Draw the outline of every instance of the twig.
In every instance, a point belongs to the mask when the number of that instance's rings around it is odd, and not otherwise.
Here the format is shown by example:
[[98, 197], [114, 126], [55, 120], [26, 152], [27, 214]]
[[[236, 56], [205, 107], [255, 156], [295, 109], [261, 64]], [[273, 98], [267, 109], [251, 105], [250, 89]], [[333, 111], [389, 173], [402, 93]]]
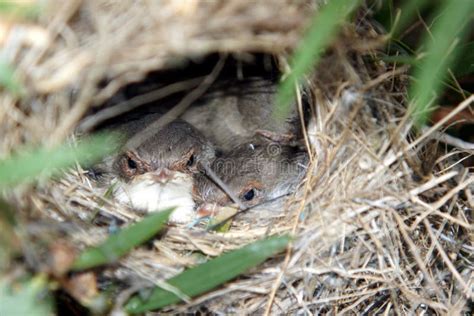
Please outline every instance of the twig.
[[216, 79], [223, 67], [226, 59], [226, 57], [221, 57], [212, 71], [202, 82], [199, 86], [188, 94], [174, 107], [161, 117], [151, 124], [141, 132], [133, 136], [125, 145], [126, 148], [135, 148], [139, 146], [150, 137], [155, 134], [157, 129], [171, 122], [179, 116], [195, 101], [204, 94]]
[[462, 182], [452, 189], [436, 202], [431, 204], [433, 208], [438, 209], [454, 196], [474, 182], [474, 176], [470, 176], [467, 180]]
[[459, 273], [456, 269], [453, 264], [444, 250], [441, 246], [438, 240], [432, 231], [431, 227], [427, 219], [424, 219], [423, 222], [429, 234], [432, 241], [436, 248], [437, 248], [438, 252], [448, 268], [464, 289], [463, 289], [466, 296], [466, 298], [472, 298], [472, 291], [468, 285], [463, 279]]
[[98, 66], [96, 70], [92, 71], [89, 75], [77, 100], [69, 113], [65, 117], [61, 123], [52, 134], [49, 139], [48, 146], [53, 146], [61, 142], [73, 128], [75, 123], [79, 121], [81, 117], [85, 114], [90, 105], [90, 101], [97, 90], [97, 83], [103, 75], [105, 71], [102, 67]]
[[457, 175], [459, 173], [456, 171], [452, 171], [448, 173], [441, 176], [437, 178], [434, 178], [427, 182], [413, 189], [409, 192], [411, 196], [416, 196], [420, 194], [421, 193], [433, 188], [446, 181]]
[[457, 218], [456, 218], [451, 215], [442, 212], [435, 208], [430, 204], [423, 201], [417, 197], [411, 197], [412, 201], [417, 204], [428, 210], [418, 215], [416, 219], [410, 226], [411, 230], [415, 229], [423, 219], [430, 215], [435, 215], [443, 218], [455, 224], [468, 229], [473, 229], [473, 226], [467, 222], [464, 222]]
[[[252, 206], [247, 207], [243, 206], [239, 211], [223, 219], [219, 222], [215, 224], [208, 227], [207, 230], [214, 230], [221, 226], [238, 215], [243, 213], [244, 212], [261, 206], [267, 204], [274, 202], [285, 197], [289, 196], [291, 193], [287, 193], [278, 196], [274, 198], [267, 200]], [[216, 174], [216, 178], [218, 178], [217, 176]], [[228, 192], [224, 190], [226, 193]], [[235, 204], [239, 204], [241, 203], [237, 203]]]
[[[432, 131], [430, 137], [431, 138], [452, 146], [457, 147], [464, 150], [474, 150], [474, 143], [468, 142], [455, 137], [448, 134], [437, 131]], [[422, 130], [425, 134], [428, 130], [429, 129], [427, 127], [423, 127]]]
[[79, 126], [78, 130], [82, 132], [87, 132], [99, 124], [104, 121], [125, 113], [138, 107], [144, 104], [159, 100], [173, 94], [190, 88], [190, 87], [198, 85], [203, 79], [203, 77], [199, 77], [171, 84], [159, 89], [131, 98], [116, 105], [105, 109], [85, 119]]
[[421, 258], [418, 250], [416, 246], [410, 237], [405, 228], [405, 223], [404, 225], [403, 220], [401, 217], [396, 211], [391, 211], [398, 225], [401, 235], [407, 244], [409, 249], [413, 256], [425, 279], [430, 287], [441, 297], [445, 298], [444, 294], [438, 286], [437, 284], [431, 276], [423, 262]]
[[460, 112], [470, 105], [474, 100], [474, 94], [462, 102], [452, 111], [442, 119], [434, 125], [428, 129], [418, 138], [413, 142], [409, 144], [399, 152], [388, 158], [367, 178], [372, 179], [375, 175], [379, 173], [383, 170], [388, 167], [398, 159], [403, 156], [404, 153], [412, 149], [422, 142], [426, 138], [435, 131], [437, 130], [447, 122], [453, 117]]
[[407, 147], [406, 150], [409, 150], [413, 148], [419, 144], [423, 140], [429, 136], [432, 133], [437, 130], [457, 114], [463, 110], [473, 102], [474, 102], [474, 94], [462, 102], [452, 111], [442, 119], [439, 121], [434, 125], [425, 131], [423, 135], [421, 136]]
[[[206, 172], [206, 175], [218, 185], [232, 200], [232, 201], [238, 205], [240, 210], [245, 210], [248, 208], [244, 205], [243, 205], [239, 199], [229, 187], [214, 173], [210, 167], [204, 164], [202, 165]], [[229, 219], [227, 219], [222, 222], [225, 222]]]
[[[280, 272], [275, 282], [269, 297], [265, 311], [263, 316], [267, 316], [270, 314], [273, 303], [277, 292], [280, 285], [282, 281], [283, 276], [288, 266], [292, 252], [293, 244], [291, 241], [288, 246], [284, 261]], [[311, 178], [315, 164], [313, 163], [309, 169], [307, 173], [307, 177], [305, 186], [304, 195], [301, 201], [300, 206], [297, 211], [291, 233], [291, 235], [295, 235], [296, 230], [299, 222], [301, 213], [306, 205], [306, 199], [310, 190]]]
[[390, 72], [386, 72], [373, 79], [366, 83], [364, 85], [361, 90], [363, 93], [369, 90], [374, 87], [379, 85], [384, 82], [390, 78], [393, 78], [400, 74], [404, 73], [408, 70], [408, 66], [404, 66]]

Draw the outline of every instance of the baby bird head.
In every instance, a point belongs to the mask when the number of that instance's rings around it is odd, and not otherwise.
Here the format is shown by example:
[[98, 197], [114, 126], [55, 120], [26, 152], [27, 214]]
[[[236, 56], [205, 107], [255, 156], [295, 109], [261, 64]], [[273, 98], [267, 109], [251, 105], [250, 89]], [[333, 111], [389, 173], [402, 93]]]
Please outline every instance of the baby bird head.
[[[171, 207], [176, 207], [169, 220], [178, 223], [189, 223], [195, 215], [192, 191], [193, 180], [192, 175], [199, 172], [201, 166], [210, 164], [215, 155], [213, 146], [200, 132], [184, 121], [176, 120], [155, 131], [152, 135], [143, 140], [139, 145], [131, 148], [126, 147], [121, 153], [107, 161], [105, 172], [116, 184], [114, 188], [114, 196], [120, 203], [127, 204], [136, 210], [148, 212], [158, 211]], [[145, 126], [139, 126], [140, 120], [121, 127], [122, 134], [125, 141], [137, 135]]]
[[123, 180], [128, 181], [140, 175], [150, 172], [156, 173], [156, 181], [162, 181], [169, 177], [174, 171], [191, 174], [198, 173], [202, 165], [209, 165], [215, 156], [214, 147], [203, 135], [189, 124], [183, 121], [177, 120], [168, 124], [146, 139], [137, 148], [129, 149], [118, 155], [113, 164], [112, 169]]
[[[248, 143], [240, 146], [213, 161], [211, 169], [217, 176], [239, 200], [240, 204], [246, 207], [254, 206], [285, 195], [294, 191], [301, 180], [307, 165], [308, 159], [307, 153], [294, 147], [265, 142], [263, 143]], [[196, 175], [193, 191], [198, 202], [207, 203], [216, 203], [223, 206], [234, 203], [229, 196], [211, 180], [206, 175]]]

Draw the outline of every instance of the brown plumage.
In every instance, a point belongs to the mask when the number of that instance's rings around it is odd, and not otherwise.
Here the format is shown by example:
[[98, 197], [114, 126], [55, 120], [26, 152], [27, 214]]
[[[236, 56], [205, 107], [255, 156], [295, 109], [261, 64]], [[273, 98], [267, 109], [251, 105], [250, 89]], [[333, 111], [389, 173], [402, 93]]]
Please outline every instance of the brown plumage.
[[[107, 158], [97, 169], [102, 172], [111, 173], [126, 181], [128, 181], [139, 175], [149, 172], [154, 172], [162, 170], [177, 171], [187, 173], [194, 173], [198, 171], [199, 164], [204, 163], [209, 164], [214, 159], [215, 153], [213, 144], [206, 139], [201, 133], [192, 126], [186, 122], [181, 120], [176, 120], [159, 129], [153, 134], [142, 142], [138, 147], [132, 148], [127, 148], [115, 156]], [[150, 115], [137, 120], [133, 120], [112, 129], [122, 134], [123, 144], [131, 137], [140, 132], [156, 119], [156, 115]]]
[[[171, 207], [175, 207], [175, 211], [171, 214], [170, 222], [189, 223], [195, 216], [195, 204], [192, 197], [192, 191], [193, 179], [191, 174], [198, 172], [199, 165], [210, 163], [214, 157], [214, 149], [211, 143], [205, 139], [201, 133], [184, 121], [176, 120], [159, 129], [135, 148], [128, 148], [117, 155], [109, 158], [96, 168], [106, 175], [100, 179], [110, 184], [115, 183], [113, 193], [116, 200], [137, 210], [146, 212], [159, 211]], [[141, 119], [128, 122], [115, 127], [115, 130], [121, 132], [124, 143], [148, 126], [155, 119], [152, 115]]]
[[296, 106], [292, 104], [290, 113], [287, 119], [282, 121], [274, 116], [275, 106], [276, 83], [270, 80], [258, 78], [250, 78], [242, 81], [236, 80], [222, 83], [204, 96], [200, 101], [190, 107], [181, 117], [199, 130], [202, 134], [219, 148], [225, 151], [231, 150], [237, 146], [248, 142], [257, 135], [264, 134], [268, 139], [273, 136], [291, 139], [298, 139], [301, 135], [301, 127]]
[[[307, 153], [295, 147], [267, 142], [247, 143], [239, 146], [214, 160], [211, 167], [214, 172], [238, 198], [241, 204], [247, 207], [253, 206], [285, 195], [294, 191], [304, 175], [308, 161]], [[195, 180], [193, 191], [196, 199], [201, 203], [216, 203], [220, 205], [226, 205], [234, 203], [225, 193], [205, 175], [197, 174]]]

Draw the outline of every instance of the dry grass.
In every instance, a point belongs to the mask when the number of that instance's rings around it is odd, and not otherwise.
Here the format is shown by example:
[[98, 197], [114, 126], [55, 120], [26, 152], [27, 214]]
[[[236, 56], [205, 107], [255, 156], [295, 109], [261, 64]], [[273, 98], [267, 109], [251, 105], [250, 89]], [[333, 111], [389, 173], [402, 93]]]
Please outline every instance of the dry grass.
[[[404, 69], [386, 65], [378, 59], [377, 46], [385, 39], [375, 31], [361, 12], [356, 25], [348, 26], [310, 79], [314, 100], [312, 118], [307, 134], [314, 158], [300, 189], [286, 204], [283, 210], [247, 214], [237, 218], [228, 233], [208, 233], [199, 228], [170, 227], [162, 238], [155, 240], [152, 247], [137, 250], [102, 274], [130, 285], [139, 283], [142, 278], [158, 283], [199, 262], [198, 252], [212, 257], [273, 233], [293, 232], [296, 237], [290, 249], [240, 278], [187, 304], [173, 307], [168, 311], [176, 312], [206, 307], [209, 311], [240, 314], [261, 313], [362, 313], [413, 314], [434, 311], [439, 314], [454, 314], [466, 311], [472, 299], [474, 176], [459, 164], [457, 151], [433, 143], [434, 128], [414, 138], [405, 111], [407, 76]], [[215, 52], [225, 52], [243, 55], [254, 52], [270, 53], [279, 57], [283, 65], [288, 50], [294, 47], [315, 5], [296, 1], [226, 1], [222, 2], [190, 1], [184, 6], [181, 1], [140, 1], [133, 5], [126, 1], [77, 1], [55, 2], [40, 18], [41, 31], [48, 40], [28, 47], [12, 38], [5, 40], [4, 51], [18, 67], [19, 76], [28, 89], [28, 96], [20, 103], [7, 94], [1, 94], [0, 125], [2, 156], [26, 143], [55, 144], [70, 135], [90, 108], [101, 104], [125, 84], [139, 80], [150, 70], [168, 69], [184, 60]], [[64, 236], [77, 246], [96, 244], [105, 237], [110, 228], [97, 224], [95, 213], [126, 222], [139, 219], [140, 215], [103, 197], [104, 193], [77, 167], [60, 179], [42, 184], [18, 197], [31, 207], [26, 210], [30, 217], [71, 223]], [[119, 310], [124, 291], [116, 303]], [[469, 105], [469, 99], [460, 108]]]

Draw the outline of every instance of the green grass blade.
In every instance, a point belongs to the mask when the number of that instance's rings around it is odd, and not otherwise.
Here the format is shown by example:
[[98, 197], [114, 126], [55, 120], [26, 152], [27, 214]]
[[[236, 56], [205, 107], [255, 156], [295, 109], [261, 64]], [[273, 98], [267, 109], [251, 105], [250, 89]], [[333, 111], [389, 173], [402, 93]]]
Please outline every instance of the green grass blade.
[[354, 0], [330, 0], [315, 16], [311, 25], [293, 56], [290, 62], [291, 72], [280, 85], [277, 93], [275, 115], [277, 118], [284, 119], [290, 111], [290, 103], [294, 96], [294, 88], [296, 83], [313, 67], [317, 64], [323, 51], [331, 42], [337, 33], [339, 28], [349, 15], [358, 5], [360, 1]]
[[426, 57], [421, 60], [419, 66], [414, 71], [414, 80], [410, 88], [409, 94], [411, 103], [410, 108], [415, 124], [419, 127], [424, 124], [429, 116], [431, 106], [436, 100], [439, 93], [448, 68], [455, 58], [458, 51], [456, 45], [459, 45], [462, 38], [466, 30], [469, 25], [468, 21], [472, 15], [474, 5], [474, 1], [470, 0], [459, 0], [455, 1], [445, 1], [441, 2], [439, 9], [436, 13], [437, 20], [432, 29], [431, 36], [426, 34], [423, 47], [426, 47]]
[[[255, 266], [261, 263], [269, 257], [281, 251], [286, 247], [290, 240], [289, 236], [285, 235], [278, 237], [273, 237], [255, 242], [242, 248], [222, 255], [205, 263], [190, 269], [168, 280], [167, 283], [177, 288], [184, 294], [190, 297], [193, 297], [206, 292], [236, 277], [250, 268]], [[131, 298], [126, 306], [126, 310], [131, 314], [139, 313], [164, 307], [179, 302], [180, 298], [174, 294], [158, 287], [156, 287], [148, 298], [144, 299], [137, 295]]]
[[396, 55], [392, 56], [386, 56], [381, 57], [381, 61], [382, 60], [389, 63], [393, 63], [404, 64], [414, 66], [416, 67], [419, 62], [419, 60], [412, 56], [402, 55]]
[[112, 235], [102, 244], [96, 247], [91, 248], [84, 250], [75, 261], [72, 268], [74, 270], [81, 270], [90, 268], [115, 261], [137, 246], [148, 240], [163, 228], [167, 221], [169, 216], [174, 209], [169, 209], [152, 214], [141, 221], [122, 230], [116, 234]]
[[0, 188], [17, 184], [23, 182], [30, 181], [41, 174], [50, 175], [58, 172], [60, 168], [64, 168], [72, 165], [76, 162], [82, 163], [86, 165], [96, 161], [105, 155], [112, 153], [117, 147], [117, 142], [115, 137], [101, 135], [90, 138], [90, 140], [81, 142], [76, 148], [66, 145], [51, 149], [42, 148], [18, 154], [4, 160], [0, 160]]

